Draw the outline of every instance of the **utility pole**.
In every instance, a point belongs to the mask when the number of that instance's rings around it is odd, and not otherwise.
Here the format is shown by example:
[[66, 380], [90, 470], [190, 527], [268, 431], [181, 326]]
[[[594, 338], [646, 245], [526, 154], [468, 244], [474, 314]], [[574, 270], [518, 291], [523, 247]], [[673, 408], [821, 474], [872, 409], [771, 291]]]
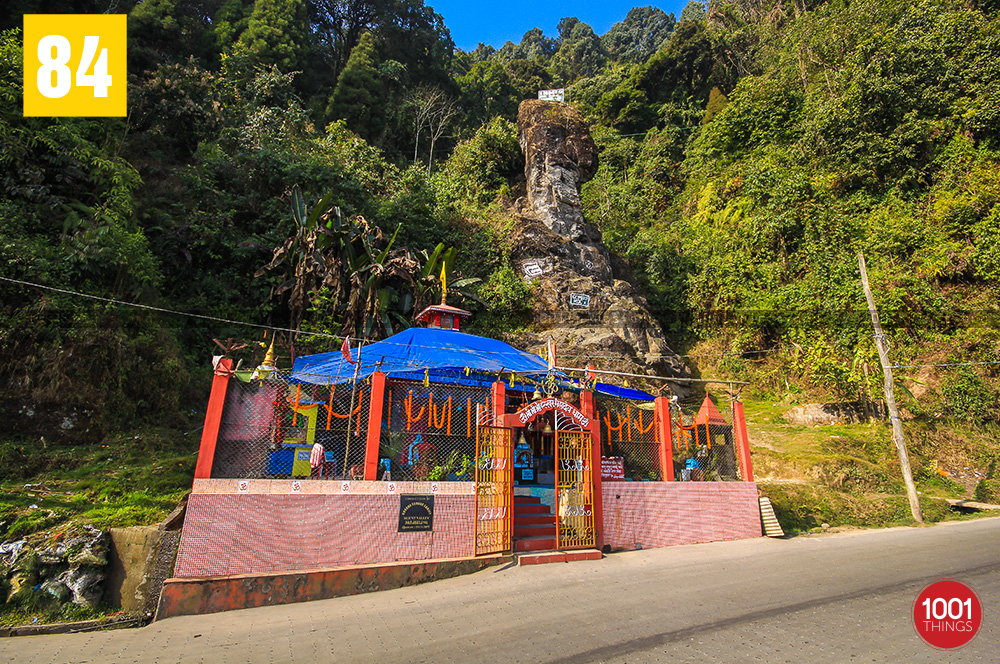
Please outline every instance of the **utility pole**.
[[919, 523], [923, 523], [922, 515], [905, 445], [904, 435], [894, 395], [894, 387], [892, 371], [888, 356], [889, 346], [882, 329], [869, 284], [863, 252], [859, 252], [858, 257], [860, 274], [872, 321], [875, 332], [874, 337], [884, 375], [884, 394], [892, 428], [893, 438], [900, 461], [902, 473], [913, 518]]

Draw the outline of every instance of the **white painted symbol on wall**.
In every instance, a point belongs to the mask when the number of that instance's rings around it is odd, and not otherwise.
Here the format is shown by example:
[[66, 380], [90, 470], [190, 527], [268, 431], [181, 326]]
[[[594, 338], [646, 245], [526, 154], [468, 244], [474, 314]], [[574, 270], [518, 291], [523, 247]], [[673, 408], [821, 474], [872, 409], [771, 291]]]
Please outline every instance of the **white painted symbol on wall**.
[[238, 481], [238, 493], [249, 493], [249, 482], [245, 480]]
[[302, 481], [293, 481], [291, 484], [291, 493], [302, 493]]

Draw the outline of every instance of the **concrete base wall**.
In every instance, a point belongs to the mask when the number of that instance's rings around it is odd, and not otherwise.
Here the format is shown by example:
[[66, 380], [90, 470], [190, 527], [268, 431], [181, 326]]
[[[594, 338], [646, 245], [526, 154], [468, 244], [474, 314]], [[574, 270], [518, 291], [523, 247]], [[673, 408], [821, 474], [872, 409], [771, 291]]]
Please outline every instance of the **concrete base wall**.
[[616, 549], [628, 550], [758, 537], [762, 535], [756, 482], [609, 482], [602, 483], [604, 534], [604, 544]]
[[[268, 573], [382, 563], [472, 557], [475, 553], [475, 497], [472, 483], [406, 484], [391, 487], [385, 482], [338, 482], [304, 481], [294, 487], [292, 482], [212, 480], [197, 482], [189, 499], [174, 574], [177, 578], [205, 577]], [[435, 495], [432, 532], [398, 532], [400, 493]]]
[[156, 620], [176, 616], [219, 612], [230, 610], [317, 600], [401, 587], [475, 572], [490, 566], [510, 562], [511, 556], [495, 555], [473, 559], [442, 560], [263, 575], [245, 575], [199, 579], [168, 579], [163, 587], [156, 615]]
[[139, 526], [126, 528], [110, 528], [111, 544], [104, 599], [110, 604], [129, 612], [135, 612], [142, 609], [145, 598], [137, 594], [137, 589], [146, 574], [151, 556], [155, 551], [163, 533], [157, 526]]

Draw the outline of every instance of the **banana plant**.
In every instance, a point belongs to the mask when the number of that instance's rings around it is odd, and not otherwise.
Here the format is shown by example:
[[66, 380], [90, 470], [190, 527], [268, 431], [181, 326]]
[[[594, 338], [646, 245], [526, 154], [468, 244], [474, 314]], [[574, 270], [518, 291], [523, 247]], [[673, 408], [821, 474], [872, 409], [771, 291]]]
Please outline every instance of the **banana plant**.
[[[318, 301], [319, 294], [333, 306], [332, 318], [341, 323], [341, 329], [333, 331], [343, 335], [373, 337], [388, 336], [409, 325], [416, 305], [424, 293], [433, 291], [437, 278], [433, 276], [438, 266], [451, 264], [456, 252], [440, 243], [430, 255], [393, 247], [400, 227], [386, 241], [380, 229], [359, 215], [345, 220], [339, 208], [332, 204], [333, 194], [327, 194], [311, 208], [307, 206], [297, 185], [291, 192], [291, 214], [296, 231], [276, 248], [271, 262], [259, 270], [255, 277], [276, 269], [284, 270], [284, 278], [272, 291], [272, 297], [281, 298], [287, 295], [292, 327], [298, 330], [306, 314]], [[471, 281], [462, 280], [454, 284], [457, 289]]]

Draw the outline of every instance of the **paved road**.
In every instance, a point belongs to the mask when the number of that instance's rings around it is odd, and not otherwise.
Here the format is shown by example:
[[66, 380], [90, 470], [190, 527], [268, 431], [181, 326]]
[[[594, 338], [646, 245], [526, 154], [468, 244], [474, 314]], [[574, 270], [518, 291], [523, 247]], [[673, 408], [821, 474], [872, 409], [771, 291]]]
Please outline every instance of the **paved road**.
[[[600, 561], [489, 569], [472, 575], [409, 588], [309, 603], [165, 620], [140, 629], [75, 635], [20, 637], [0, 640], [0, 662], [202, 662], [213, 664], [232, 662], [366, 662], [391, 663], [513, 662], [582, 664], [592, 662], [901, 662], [995, 662], [1000, 660], [1000, 518], [925, 527], [869, 531], [782, 540], [760, 539], [614, 554]], [[942, 577], [958, 578], [978, 591], [986, 615], [978, 637], [962, 650], [948, 652], [933, 650], [916, 637], [909, 614], [916, 595], [927, 583]]]

